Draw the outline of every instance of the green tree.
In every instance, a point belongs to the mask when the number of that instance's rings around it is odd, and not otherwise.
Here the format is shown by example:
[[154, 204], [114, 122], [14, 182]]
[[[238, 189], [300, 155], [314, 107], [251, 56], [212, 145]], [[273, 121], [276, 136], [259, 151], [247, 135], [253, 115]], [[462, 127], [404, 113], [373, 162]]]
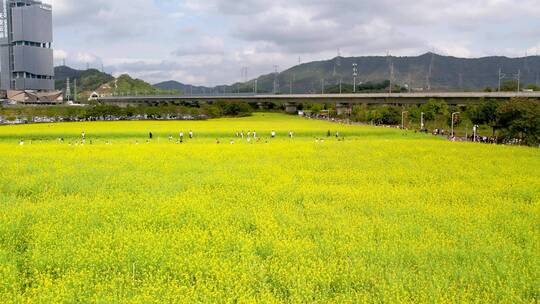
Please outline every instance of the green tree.
[[540, 144], [540, 104], [538, 100], [535, 100], [523, 98], [515, 98], [500, 107], [497, 112], [497, 127], [502, 138], [507, 140], [514, 139], [520, 139], [523, 144], [533, 146]]
[[444, 116], [448, 115], [448, 106], [444, 100], [442, 100], [430, 99], [429, 101], [421, 106], [420, 107], [421, 112], [424, 112], [424, 117], [426, 121], [431, 121], [435, 120], [438, 115], [444, 115]]
[[540, 87], [534, 84], [529, 84], [526, 88], [526, 89], [536, 91], [540, 91]]
[[390, 125], [396, 125], [400, 124], [402, 112], [400, 107], [394, 106], [382, 106], [375, 111], [378, 113], [372, 113], [372, 120], [376, 122], [376, 123]]
[[501, 85], [501, 91], [506, 92], [514, 92], [518, 91], [518, 81], [516, 80], [505, 80]]
[[480, 125], [486, 124], [493, 128], [493, 132], [495, 132], [498, 114], [498, 110], [501, 105], [501, 102], [491, 99], [486, 100], [482, 99], [480, 104], [471, 106], [467, 108], [466, 115], [470, 119], [472, 123]]

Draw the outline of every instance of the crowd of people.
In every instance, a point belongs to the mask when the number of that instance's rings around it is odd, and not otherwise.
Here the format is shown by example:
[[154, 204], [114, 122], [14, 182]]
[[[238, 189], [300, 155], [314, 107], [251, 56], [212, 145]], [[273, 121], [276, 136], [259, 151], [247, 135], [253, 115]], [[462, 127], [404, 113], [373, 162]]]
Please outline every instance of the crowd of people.
[[[228, 142], [231, 144], [235, 144], [236, 142], [245, 141], [248, 143], [264, 141], [267, 144], [270, 140], [278, 137], [276, 130], [272, 130], [267, 137], [262, 138], [256, 131], [248, 130], [246, 133], [243, 129], [242, 131], [237, 131], [233, 134], [233, 138]], [[175, 139], [172, 134], [168, 136], [168, 141], [172, 143], [183, 144], [187, 139], [191, 140], [195, 138], [195, 134], [193, 130], [189, 130], [186, 135], [185, 131], [180, 131]], [[82, 131], [78, 140], [69, 142], [70, 145], [83, 145], [87, 143], [92, 144], [92, 139], [88, 140], [86, 132]], [[339, 141], [346, 140], [341, 135], [339, 131], [333, 133], [329, 129], [325, 135], [329, 138], [333, 136]], [[155, 138], [153, 131], [149, 131], [146, 143], [151, 143]], [[295, 135], [294, 131], [290, 130], [286, 133], [289, 139], [294, 139]], [[324, 142], [324, 137], [315, 137], [315, 142]], [[59, 143], [64, 143], [64, 137], [60, 137], [57, 139]], [[21, 139], [19, 141], [19, 145], [25, 145], [25, 141]], [[106, 140], [104, 144], [111, 145], [113, 141]], [[139, 140], [134, 140], [133, 144], [140, 144]], [[216, 144], [220, 144], [221, 140], [217, 137]], [[157, 138], [159, 142], [159, 137], [157, 137]], [[31, 141], [29, 141], [30, 145]]]

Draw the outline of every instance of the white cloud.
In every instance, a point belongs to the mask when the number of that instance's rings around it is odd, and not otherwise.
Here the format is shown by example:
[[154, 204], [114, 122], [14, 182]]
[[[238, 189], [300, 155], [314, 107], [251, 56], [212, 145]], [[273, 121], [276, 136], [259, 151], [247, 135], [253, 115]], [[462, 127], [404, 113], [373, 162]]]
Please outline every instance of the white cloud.
[[179, 48], [173, 52], [174, 55], [179, 56], [190, 56], [213, 55], [217, 55], [224, 54], [225, 50], [225, 44], [223, 39], [209, 36], [205, 36], [200, 38], [196, 43], [187, 42]]
[[67, 58], [68, 64], [105, 63], [107, 69], [116, 73], [127, 72], [152, 82], [171, 79], [199, 84], [231, 83], [240, 79], [240, 67], [249, 66], [251, 75], [271, 72], [276, 64], [282, 70], [297, 63], [299, 55], [305, 61], [327, 59], [335, 56], [339, 47], [345, 56], [381, 55], [389, 51], [395, 55], [416, 55], [430, 50], [453, 56], [466, 57], [494, 55], [523, 56], [526, 51], [531, 55], [539, 50], [540, 7], [537, 0], [407, 0], [403, 1], [387, 0], [234, 0], [169, 0], [165, 1], [147, 0], [95, 0], [91, 1], [47, 0], [52, 2], [55, 21], [55, 60]]
[[68, 53], [66, 51], [58, 49], [55, 49], [53, 53], [54, 57], [54, 60], [59, 60], [66, 59], [68, 57]]

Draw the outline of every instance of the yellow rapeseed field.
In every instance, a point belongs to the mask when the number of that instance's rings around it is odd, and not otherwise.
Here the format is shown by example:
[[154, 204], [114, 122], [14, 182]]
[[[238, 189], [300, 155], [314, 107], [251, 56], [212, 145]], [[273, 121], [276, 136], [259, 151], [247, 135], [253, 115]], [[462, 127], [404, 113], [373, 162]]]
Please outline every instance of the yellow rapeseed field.
[[[449, 142], [429, 136], [392, 129], [342, 125], [275, 114], [257, 114], [252, 117], [191, 122], [105, 122], [52, 124], [0, 127], [0, 303], [12, 303], [412, 303], [537, 303], [540, 299], [540, 149]], [[256, 131], [261, 141], [236, 138], [235, 132]], [[185, 133], [184, 144], [177, 143], [180, 131]], [[195, 139], [188, 139], [189, 129], [194, 131]], [[278, 138], [270, 139], [271, 130], [275, 130]], [[80, 143], [83, 130], [86, 136], [84, 145]]]

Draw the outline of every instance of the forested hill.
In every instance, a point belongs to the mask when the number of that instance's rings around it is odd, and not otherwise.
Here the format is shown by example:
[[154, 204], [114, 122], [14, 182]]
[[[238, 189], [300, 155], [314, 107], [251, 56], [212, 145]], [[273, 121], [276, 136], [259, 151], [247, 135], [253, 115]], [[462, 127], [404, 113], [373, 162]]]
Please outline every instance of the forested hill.
[[57, 90], [64, 90], [66, 86], [66, 78], [70, 78], [72, 94], [74, 89], [74, 80], [77, 79], [77, 94], [79, 98], [87, 98], [94, 90], [100, 94], [111, 94], [115, 93], [120, 94], [170, 94], [181, 93], [177, 90], [161, 90], [142, 80], [133, 78], [126, 74], [121, 75], [116, 78], [111, 75], [101, 72], [95, 69], [82, 70], [78, 70], [65, 66], [55, 67], [55, 85]]
[[88, 91], [94, 91], [104, 84], [114, 80], [114, 76], [104, 73], [103, 73], [96, 69], [80, 70], [74, 69], [67, 66], [59, 66], [55, 68], [55, 86], [57, 90], [64, 90], [66, 86], [66, 79], [69, 77], [73, 88], [75, 78], [77, 82], [77, 88], [79, 92]]
[[[397, 85], [408, 85], [413, 88], [440, 90], [465, 90], [482, 89], [488, 87], [494, 88], [498, 86], [498, 72], [500, 68], [509, 80], [520, 71], [522, 85], [533, 84], [540, 85], [540, 56], [532, 56], [521, 58], [493, 57], [477, 58], [472, 59], [443, 56], [431, 53], [415, 57], [352, 57], [348, 58], [338, 57], [331, 60], [307, 63], [296, 66], [280, 73], [278, 79], [280, 91], [285, 93], [290, 91], [290, 81], [294, 79], [293, 92], [320, 92], [323, 78], [326, 86], [335, 85], [341, 78], [344, 83], [352, 83], [352, 64], [358, 64], [358, 82], [378, 82], [390, 79], [390, 66], [393, 65], [394, 74], [393, 79]], [[258, 78], [259, 87], [272, 92], [274, 83], [274, 74], [269, 74]]]
[[[412, 57], [393, 57], [381, 56], [359, 57], [337, 57], [331, 60], [312, 62], [301, 64], [281, 72], [277, 78], [277, 87], [279, 93], [291, 93], [291, 81], [294, 93], [321, 93], [323, 80], [326, 89], [338, 84], [340, 79], [347, 84], [352, 84], [353, 64], [357, 64], [358, 68], [357, 82], [368, 82], [379, 83], [390, 79], [390, 66], [393, 65], [394, 74], [393, 79], [393, 84], [417, 89], [448, 90], [480, 90], [487, 87], [496, 88], [498, 84], [498, 76], [499, 68], [506, 76], [505, 80], [511, 80], [519, 70], [522, 87], [532, 84], [540, 85], [540, 56], [532, 56], [520, 58], [496, 57], [472, 58], [461, 58], [437, 55], [431, 52], [420, 56]], [[269, 74], [258, 77], [258, 92], [274, 92], [275, 74]], [[218, 87], [223, 91], [236, 92], [239, 86], [242, 92], [253, 92], [254, 80], [245, 83]], [[189, 93], [190, 85], [169, 81], [155, 86], [169, 89], [177, 88]], [[202, 87], [196, 87], [193, 91], [200, 93]], [[208, 90], [212, 88], [203, 88]]]

